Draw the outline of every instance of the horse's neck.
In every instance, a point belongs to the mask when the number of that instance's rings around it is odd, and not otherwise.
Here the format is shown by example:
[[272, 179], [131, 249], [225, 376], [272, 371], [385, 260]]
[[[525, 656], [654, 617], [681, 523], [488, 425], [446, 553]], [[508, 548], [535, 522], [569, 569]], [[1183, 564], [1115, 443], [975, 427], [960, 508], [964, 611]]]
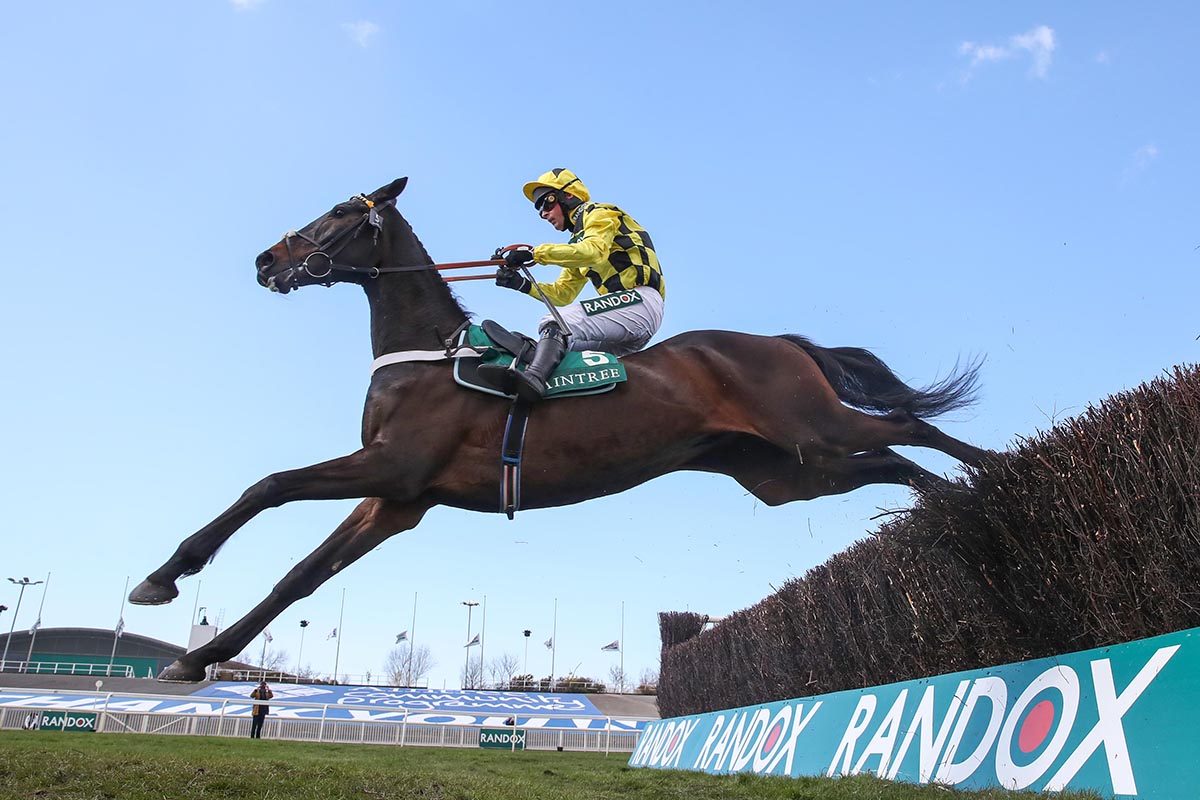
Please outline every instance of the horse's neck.
[[[466, 314], [453, 297], [448, 286], [435, 270], [411, 272], [387, 273], [365, 283], [364, 288], [371, 310], [371, 338], [374, 357], [393, 352], [408, 350], [430, 350], [439, 348], [439, 337], [447, 337], [466, 320]], [[431, 259], [414, 235], [396, 248], [390, 266], [403, 266], [431, 263]]]

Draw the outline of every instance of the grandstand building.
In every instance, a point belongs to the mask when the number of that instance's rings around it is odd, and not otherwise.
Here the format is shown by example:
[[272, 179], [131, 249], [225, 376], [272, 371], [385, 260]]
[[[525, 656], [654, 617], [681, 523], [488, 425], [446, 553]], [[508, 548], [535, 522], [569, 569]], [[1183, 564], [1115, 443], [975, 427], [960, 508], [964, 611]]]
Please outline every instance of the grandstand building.
[[[0, 633], [0, 649], [7, 645], [7, 658], [2, 666], [4, 672], [19, 672], [49, 674], [103, 675], [109, 674], [152, 679], [165, 667], [183, 655], [186, 647], [125, 631], [118, 637], [112, 629], [64, 627], [38, 629], [35, 634], [29, 630], [12, 632], [10, 643], [8, 633]], [[224, 662], [219, 668], [247, 670], [253, 667], [237, 662]], [[117, 645], [114, 654], [114, 637]]]

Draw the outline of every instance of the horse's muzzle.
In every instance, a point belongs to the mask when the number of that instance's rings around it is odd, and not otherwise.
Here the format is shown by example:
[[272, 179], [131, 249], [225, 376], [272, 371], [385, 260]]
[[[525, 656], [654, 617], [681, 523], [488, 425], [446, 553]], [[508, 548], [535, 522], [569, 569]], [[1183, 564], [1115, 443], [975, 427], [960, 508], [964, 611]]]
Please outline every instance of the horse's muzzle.
[[260, 285], [276, 292], [287, 293], [292, 287], [292, 281], [295, 271], [290, 269], [272, 273], [276, 263], [274, 255], [269, 250], [263, 252], [256, 258], [255, 263], [257, 270], [257, 279]]
[[267, 272], [274, 264], [275, 258], [269, 250], [259, 254], [255, 260], [255, 265], [257, 269], [257, 274], [259, 285], [267, 286], [269, 278]]

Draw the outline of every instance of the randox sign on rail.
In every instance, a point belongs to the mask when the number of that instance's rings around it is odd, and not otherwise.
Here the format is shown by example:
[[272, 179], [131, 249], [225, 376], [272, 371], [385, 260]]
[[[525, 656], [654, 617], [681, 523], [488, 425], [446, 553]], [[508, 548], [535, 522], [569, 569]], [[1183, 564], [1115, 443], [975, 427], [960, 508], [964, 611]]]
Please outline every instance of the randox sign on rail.
[[865, 689], [651, 722], [629, 760], [630, 766], [693, 770], [721, 774], [743, 772], [791, 777], [872, 773], [887, 779], [919, 783], [935, 782], [970, 789], [993, 787], [1047, 791], [1088, 788], [1108, 796], [1160, 799], [1193, 797], [1200, 780], [1200, 647], [1200, 627], [1107, 648]]

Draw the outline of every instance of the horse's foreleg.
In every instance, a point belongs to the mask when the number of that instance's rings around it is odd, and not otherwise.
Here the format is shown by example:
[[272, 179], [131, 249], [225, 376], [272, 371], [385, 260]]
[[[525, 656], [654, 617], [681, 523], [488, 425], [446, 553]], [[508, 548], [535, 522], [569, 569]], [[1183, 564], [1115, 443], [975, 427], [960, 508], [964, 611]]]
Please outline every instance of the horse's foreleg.
[[385, 482], [388, 472], [381, 456], [372, 448], [366, 448], [353, 454], [309, 467], [272, 474], [253, 485], [225, 512], [182, 542], [172, 556], [132, 591], [128, 599], [134, 604], [153, 605], [169, 602], [179, 594], [174, 582], [180, 577], [198, 572], [236, 531], [264, 510], [297, 500], [342, 499], [368, 497], [385, 493]]
[[320, 585], [391, 536], [416, 526], [427, 509], [428, 505], [398, 504], [376, 498], [368, 498], [358, 505], [346, 520], [311, 554], [289, 571], [266, 598], [241, 619], [203, 646], [186, 654], [161, 672], [158, 679], [172, 681], [197, 681], [203, 679], [208, 665], [231, 659], [241, 653], [267, 625], [294, 602], [313, 593]]

